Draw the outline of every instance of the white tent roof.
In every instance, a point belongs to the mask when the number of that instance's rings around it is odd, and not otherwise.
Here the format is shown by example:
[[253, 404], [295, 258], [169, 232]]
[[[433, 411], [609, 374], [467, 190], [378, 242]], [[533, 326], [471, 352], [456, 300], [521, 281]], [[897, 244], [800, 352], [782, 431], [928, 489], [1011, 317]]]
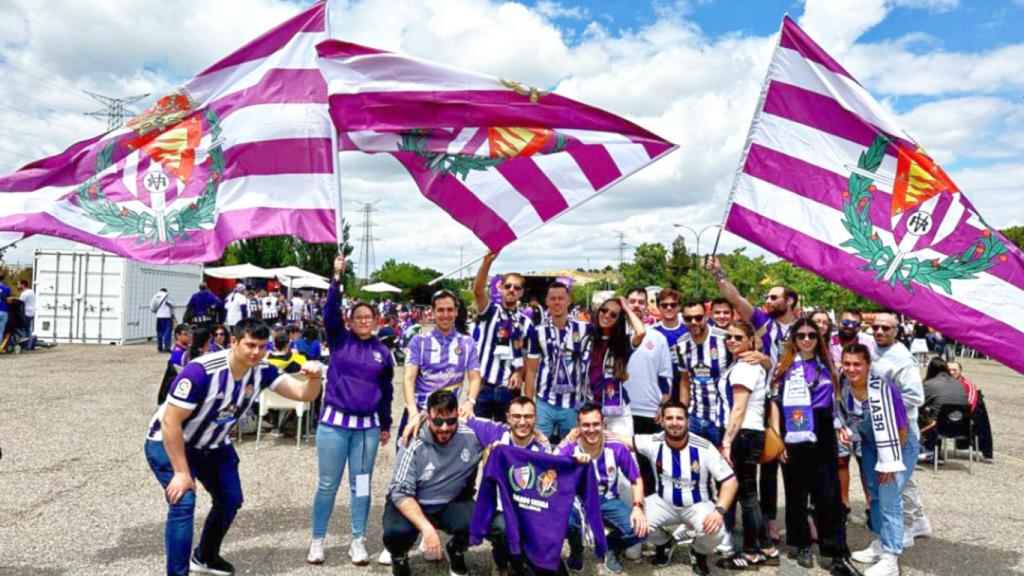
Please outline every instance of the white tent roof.
[[368, 285], [361, 288], [362, 291], [374, 293], [385, 293], [389, 292], [396, 293], [401, 293], [401, 289], [385, 282], [380, 282]]
[[308, 289], [329, 290], [330, 284], [325, 280], [318, 278], [296, 278], [282, 277], [282, 283], [286, 286], [288, 286], [293, 289]]
[[230, 279], [263, 278], [274, 278], [275, 274], [271, 271], [248, 263], [238, 265], [215, 268], [207, 268], [203, 270], [204, 275], [210, 276], [215, 278]]
[[318, 279], [326, 281], [325, 277], [303, 270], [295, 266], [290, 266], [286, 267], [269, 269], [266, 271], [280, 278], [309, 278]]

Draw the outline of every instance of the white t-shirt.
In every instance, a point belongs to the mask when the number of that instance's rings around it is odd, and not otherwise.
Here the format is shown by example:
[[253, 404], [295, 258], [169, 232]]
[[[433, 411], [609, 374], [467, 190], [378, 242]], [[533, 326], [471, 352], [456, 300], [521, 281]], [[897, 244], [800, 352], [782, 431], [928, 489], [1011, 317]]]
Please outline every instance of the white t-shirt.
[[659, 377], [666, 378], [670, 385], [673, 373], [671, 356], [665, 336], [656, 329], [648, 328], [641, 343], [632, 353], [627, 365], [628, 379], [624, 383], [630, 399], [629, 406], [633, 414], [649, 418], [654, 418], [661, 401], [661, 391], [658, 380]]
[[294, 297], [291, 301], [291, 310], [290, 319], [294, 321], [298, 321], [303, 319], [305, 310], [305, 302], [302, 298]]
[[721, 379], [725, 386], [731, 387], [742, 386], [750, 391], [741, 427], [743, 429], [763, 431], [765, 429], [764, 416], [766, 395], [768, 389], [766, 371], [759, 365], [751, 364], [741, 361], [736, 361], [726, 372]]
[[242, 307], [248, 305], [248, 299], [242, 292], [232, 292], [227, 298], [225, 302], [226, 321], [229, 326], [234, 326], [243, 319]]
[[19, 298], [24, 304], [24, 314], [28, 317], [35, 317], [36, 313], [36, 296], [33, 290], [27, 287], [21, 294]]

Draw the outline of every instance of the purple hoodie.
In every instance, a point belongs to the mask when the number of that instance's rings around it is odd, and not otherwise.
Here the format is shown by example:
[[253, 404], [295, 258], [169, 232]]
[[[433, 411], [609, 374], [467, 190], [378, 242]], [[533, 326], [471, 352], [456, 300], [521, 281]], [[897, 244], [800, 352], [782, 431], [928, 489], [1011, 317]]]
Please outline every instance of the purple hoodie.
[[[324, 406], [320, 422], [350, 428], [365, 428], [361, 425], [346, 425], [344, 416], [368, 417], [377, 416], [378, 424], [388, 430], [392, 424], [391, 407], [393, 395], [393, 361], [389, 349], [375, 337], [362, 340], [346, 328], [340, 309], [339, 284], [332, 280], [323, 314], [330, 354]], [[336, 419], [332, 416], [339, 413], [343, 415]]]

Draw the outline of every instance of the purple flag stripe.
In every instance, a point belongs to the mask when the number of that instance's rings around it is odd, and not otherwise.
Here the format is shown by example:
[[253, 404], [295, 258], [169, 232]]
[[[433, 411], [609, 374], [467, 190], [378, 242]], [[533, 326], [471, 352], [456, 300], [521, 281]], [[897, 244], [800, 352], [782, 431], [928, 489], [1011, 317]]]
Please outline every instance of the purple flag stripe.
[[216, 229], [190, 232], [191, 240], [178, 246], [164, 245], [154, 248], [149, 241], [136, 245], [135, 240], [127, 238], [117, 239], [96, 236], [66, 224], [46, 213], [22, 214], [0, 218], [0, 229], [18, 230], [22, 228], [30, 229], [34, 234], [42, 234], [82, 242], [137, 261], [158, 264], [211, 261], [219, 258], [227, 244], [238, 239], [282, 235], [294, 235], [310, 242], [334, 242], [335, 235], [333, 210], [315, 209], [304, 209], [252, 208], [221, 213], [217, 222]]
[[[276, 103], [323, 103], [327, 101], [327, 91], [326, 86], [318, 69], [270, 69], [258, 83], [248, 88], [225, 96], [210, 103], [209, 107], [215, 111], [222, 119], [239, 109], [252, 105]], [[310, 118], [311, 123], [319, 120]]]
[[262, 35], [200, 73], [197, 77], [208, 75], [214, 72], [270, 56], [287, 45], [297, 33], [308, 32], [324, 32], [326, 28], [326, 2], [319, 2], [314, 6]]
[[344, 41], [331, 39], [332, 40], [318, 44], [317, 47], [318, 56], [324, 58], [333, 58], [342, 59], [355, 56], [387, 53], [386, 51]]
[[[812, 238], [735, 203], [726, 222], [726, 229], [833, 282], [881, 304], [902, 311], [946, 334], [956, 334], [958, 340], [1006, 364], [1017, 371], [1024, 372], [1024, 357], [1019, 352], [1024, 345], [1024, 334], [1018, 329], [961, 304], [957, 299], [944, 296], [919, 286], [911, 293], [901, 288], [891, 289], [887, 283], [874, 281], [871, 272], [859, 270], [865, 264], [863, 260], [840, 249]], [[970, 326], [971, 330], [964, 330], [965, 325]]]
[[543, 222], [547, 222], [570, 207], [558, 189], [531, 158], [517, 158], [497, 166], [497, 171], [505, 177], [514, 189], [524, 196], [531, 204]]
[[338, 134], [338, 139], [339, 151], [360, 151], [360, 149], [356, 143], [349, 137], [347, 133], [343, 132]]
[[340, 132], [367, 130], [385, 131], [418, 128], [445, 128], [455, 126], [491, 126], [534, 127], [540, 126], [557, 129], [568, 125], [575, 129], [614, 132], [634, 135], [639, 142], [644, 138], [664, 144], [657, 136], [628, 121], [601, 110], [552, 94], [544, 96], [534, 103], [510, 90], [489, 91], [383, 92], [356, 94], [330, 94], [329, 101], [332, 119]]
[[571, 148], [566, 151], [577, 163], [593, 187], [595, 191], [599, 191], [606, 186], [612, 183], [622, 176], [614, 161], [604, 145], [585, 145]]
[[[26, 177], [30, 178], [34, 176], [30, 171], [35, 169], [46, 170], [51, 170], [63, 168], [80, 153], [87, 153], [90, 147], [104, 138], [107, 134], [102, 134], [97, 136], [75, 143], [62, 152], [52, 156], [33, 161], [20, 168], [18, 172], [0, 178], [0, 189], [7, 189], [9, 185], [19, 182]], [[21, 191], [13, 189], [9, 191]]]
[[516, 235], [502, 218], [488, 206], [481, 201], [453, 175], [441, 175], [423, 167], [423, 160], [412, 153], [396, 152], [391, 154], [402, 163], [416, 182], [423, 195], [469, 229], [491, 249], [497, 250], [516, 239]]
[[[829, 97], [792, 85], [777, 81], [772, 81], [769, 86], [763, 109], [764, 113], [775, 115], [810, 127], [814, 129], [869, 147], [876, 135], [883, 132], [855, 114], [841, 107], [837, 101]], [[902, 138], [896, 139], [911, 149], [916, 148], [913, 143]], [[888, 155], [896, 156], [891, 144]], [[891, 138], [895, 135], [885, 135]]]
[[479, 127], [477, 130], [459, 152], [459, 153], [468, 155], [485, 154], [489, 153], [489, 149], [487, 147], [481, 148], [488, 139], [488, 129], [485, 127]]
[[643, 146], [649, 158], [653, 160], [658, 158], [667, 152], [676, 148], [676, 145], [658, 138], [656, 136], [654, 140], [643, 138], [639, 138], [629, 135], [628, 137], [632, 142]]
[[805, 58], [821, 65], [832, 72], [845, 76], [856, 82], [854, 78], [835, 60], [820, 47], [801, 29], [787, 16], [784, 20], [779, 46], [797, 51]]
[[[16, 192], [31, 192], [43, 187], [58, 186], [70, 186], [80, 183], [93, 174], [95, 166], [95, 158], [104, 145], [97, 145], [90, 148], [88, 146], [100, 141], [103, 135], [95, 138], [75, 144], [72, 148], [61, 153], [34, 163], [26, 172], [16, 172], [0, 178], [0, 189], [1, 193]], [[115, 158], [119, 157], [116, 150]]]
[[306, 139], [266, 140], [237, 145], [225, 151], [225, 161], [224, 180], [246, 176], [285, 174], [305, 174], [309, 173], [328, 174], [332, 173], [331, 159], [332, 155], [331, 139]]
[[[777, 151], [752, 143], [743, 172], [749, 175], [839, 211], [843, 208], [842, 192], [847, 189], [848, 179], [832, 172]], [[931, 249], [946, 255], [961, 253], [972, 245], [976, 245], [981, 233], [981, 229], [965, 224]], [[874, 225], [885, 230], [891, 230], [891, 195], [879, 189], [875, 192], [870, 208], [871, 219]], [[1024, 268], [1018, 260], [1011, 258], [986, 272], [1024, 291]]]

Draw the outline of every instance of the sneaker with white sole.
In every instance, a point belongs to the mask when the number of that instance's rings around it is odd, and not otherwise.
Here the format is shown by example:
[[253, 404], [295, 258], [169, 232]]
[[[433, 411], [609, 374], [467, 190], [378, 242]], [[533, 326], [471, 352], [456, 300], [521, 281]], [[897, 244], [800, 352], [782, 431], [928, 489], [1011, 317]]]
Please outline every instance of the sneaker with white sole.
[[673, 537], [678, 545], [683, 545], [691, 543], [695, 537], [695, 532], [690, 529], [686, 524], [681, 524], [673, 533]]
[[[909, 529], [910, 534], [915, 538], [924, 537], [930, 537], [932, 534], [932, 529], [928, 520], [924, 515], [915, 519]], [[905, 531], [909, 530], [905, 526]]]
[[390, 566], [392, 563], [392, 557], [389, 551], [385, 547], [378, 556], [377, 563], [385, 566]]
[[735, 554], [735, 550], [732, 545], [731, 541], [726, 541], [716, 547], [715, 552], [722, 557], [729, 557]]
[[883, 553], [879, 561], [864, 571], [864, 576], [899, 576], [899, 571], [898, 558], [895, 554], [887, 553]]
[[365, 537], [360, 537], [352, 540], [348, 552], [350, 558], [352, 563], [357, 566], [365, 566], [369, 564], [369, 557], [365, 545]]
[[324, 538], [312, 538], [307, 557], [307, 563], [317, 565], [323, 564], [325, 561], [325, 553]]
[[868, 547], [868, 548], [851, 553], [851, 558], [858, 563], [867, 564], [873, 564], [879, 561], [884, 553], [884, 550], [880, 539], [875, 538]]
[[235, 573], [234, 566], [219, 556], [213, 560], [205, 561], [200, 561], [194, 551], [190, 559], [190, 571], [195, 573], [204, 574], [209, 574], [215, 576], [231, 576]]

